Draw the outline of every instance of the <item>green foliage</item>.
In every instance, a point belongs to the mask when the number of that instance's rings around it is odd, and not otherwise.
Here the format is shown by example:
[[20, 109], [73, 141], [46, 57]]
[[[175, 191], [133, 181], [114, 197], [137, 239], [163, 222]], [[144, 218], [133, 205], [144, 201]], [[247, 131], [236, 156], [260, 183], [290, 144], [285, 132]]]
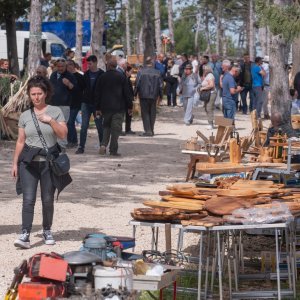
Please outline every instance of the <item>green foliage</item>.
[[295, 3], [291, 4], [292, 5], [281, 6], [274, 4], [269, 4], [264, 0], [256, 0], [256, 11], [259, 17], [260, 22], [262, 25], [269, 26], [271, 32], [275, 35], [282, 35], [287, 41], [291, 42], [300, 35], [300, 5]]
[[[196, 54], [194, 45], [196, 26], [196, 16], [195, 12], [197, 11], [195, 6], [188, 6], [190, 7], [183, 8], [179, 18], [175, 20], [174, 29], [175, 49], [177, 53], [182, 53], [184, 52], [190, 54]], [[207, 44], [204, 34], [200, 31], [198, 41], [200, 48], [201, 53], [206, 50]]]
[[23, 16], [26, 14], [26, 8], [27, 10], [30, 6], [30, 0], [0, 0], [0, 8], [1, 6], [0, 13], [0, 22], [4, 22], [6, 18], [10, 16], [14, 16], [16, 18]]
[[75, 20], [76, 18], [76, 0], [44, 0], [43, 7], [43, 20], [50, 21], [58, 21]]

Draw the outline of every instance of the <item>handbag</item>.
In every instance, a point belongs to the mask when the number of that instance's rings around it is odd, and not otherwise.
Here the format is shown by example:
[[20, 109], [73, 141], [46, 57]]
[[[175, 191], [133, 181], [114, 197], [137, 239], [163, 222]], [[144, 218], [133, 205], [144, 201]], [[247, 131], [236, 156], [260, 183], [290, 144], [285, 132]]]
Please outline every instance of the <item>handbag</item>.
[[[70, 162], [69, 158], [66, 153], [60, 153], [58, 157], [53, 157], [49, 160], [49, 164], [51, 169], [55, 175], [60, 176], [64, 175], [68, 173], [70, 169]], [[48, 148], [45, 140], [40, 128], [38, 121], [34, 112], [33, 108], [32, 107], [31, 112], [33, 121], [37, 131], [42, 144], [44, 149], [48, 155]]]
[[201, 91], [200, 92], [200, 101], [203, 101], [204, 103], [208, 103], [210, 99], [211, 94], [211, 90], [203, 90]]

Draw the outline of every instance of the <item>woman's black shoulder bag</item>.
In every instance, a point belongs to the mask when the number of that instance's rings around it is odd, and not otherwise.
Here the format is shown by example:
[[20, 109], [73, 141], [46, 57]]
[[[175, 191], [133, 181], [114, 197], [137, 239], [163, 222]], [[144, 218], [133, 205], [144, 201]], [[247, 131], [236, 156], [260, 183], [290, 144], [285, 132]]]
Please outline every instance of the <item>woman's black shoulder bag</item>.
[[[70, 169], [70, 162], [69, 158], [66, 153], [60, 153], [58, 157], [54, 158], [53, 156], [49, 161], [50, 167], [54, 174], [58, 176], [60, 176], [64, 175], [68, 173]], [[34, 112], [33, 108], [32, 107], [31, 112], [33, 121], [37, 131], [42, 144], [44, 149], [48, 155], [48, 148], [45, 140], [40, 128], [38, 121]]]

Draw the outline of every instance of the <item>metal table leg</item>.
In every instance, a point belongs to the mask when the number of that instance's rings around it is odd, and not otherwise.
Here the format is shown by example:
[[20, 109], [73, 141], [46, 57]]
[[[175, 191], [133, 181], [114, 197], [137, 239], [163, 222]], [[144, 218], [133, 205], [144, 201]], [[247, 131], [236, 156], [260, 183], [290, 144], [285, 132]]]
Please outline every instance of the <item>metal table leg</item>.
[[223, 296], [222, 279], [222, 269], [221, 252], [220, 237], [220, 233], [221, 232], [217, 231], [217, 244], [218, 266], [219, 284], [219, 295], [221, 300], [223, 300]]
[[155, 240], [155, 227], [151, 227], [152, 234], [151, 245], [151, 250], [153, 251], [154, 250]]
[[[133, 237], [135, 241], [136, 233], [136, 225], [133, 225]], [[133, 247], [133, 253], [135, 251], [135, 247]]]
[[281, 300], [281, 295], [280, 278], [280, 270], [279, 266], [280, 260], [279, 249], [278, 232], [280, 230], [276, 229], [275, 230], [275, 234], [276, 250], [276, 264], [277, 280], [277, 286], [278, 296], [278, 300]]
[[199, 253], [199, 261], [198, 278], [198, 291], [197, 300], [200, 300], [201, 298], [201, 284], [202, 268], [202, 256], [203, 240], [203, 233], [201, 230], [200, 234], [200, 238]]

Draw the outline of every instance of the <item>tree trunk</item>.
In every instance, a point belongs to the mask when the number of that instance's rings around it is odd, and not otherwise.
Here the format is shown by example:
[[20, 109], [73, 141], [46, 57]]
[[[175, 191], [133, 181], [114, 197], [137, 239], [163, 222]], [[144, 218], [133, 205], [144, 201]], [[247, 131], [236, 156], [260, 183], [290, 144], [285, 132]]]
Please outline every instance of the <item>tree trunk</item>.
[[101, 50], [103, 41], [104, 24], [105, 12], [105, 0], [96, 0], [95, 3], [95, 11], [94, 27], [92, 33], [92, 39], [91, 43], [92, 53], [97, 56], [98, 62], [98, 66], [102, 68], [105, 68], [103, 58], [103, 54]]
[[268, 41], [267, 32], [267, 27], [263, 27], [259, 28], [258, 32], [258, 36], [261, 47], [262, 55], [263, 56], [267, 55], [267, 45]]
[[90, 2], [89, 0], [87, 1], [85, 0], [84, 3], [84, 20], [90, 20]]
[[126, 33], [126, 45], [127, 55], [131, 55], [131, 40], [130, 29], [129, 12], [129, 0], [127, 0], [125, 3], [125, 15]]
[[139, 36], [138, 27], [138, 23], [136, 15], [136, 1], [134, 0], [132, 0], [130, 7], [131, 7], [132, 16], [134, 32], [134, 53], [138, 54], [143, 53], [139, 51], [139, 47], [138, 43], [139, 39], [138, 34]]
[[254, 11], [254, 0], [249, 0], [249, 52], [250, 58], [253, 62], [254, 61], [255, 55], [255, 31], [254, 24], [255, 20]]
[[161, 29], [160, 14], [160, 1], [158, 0], [154, 0], [154, 7], [155, 25], [155, 35], [156, 47], [157, 53], [162, 53], [161, 33]]
[[75, 56], [75, 60], [79, 65], [81, 68], [82, 64], [82, 48], [83, 34], [82, 27], [83, 15], [84, 1], [82, 0], [77, 0], [76, 5], [76, 45]]
[[221, 51], [221, 18], [222, 10], [221, 5], [221, 0], [218, 0], [217, 5], [217, 9], [216, 26], [216, 54], [219, 55], [220, 55]]
[[210, 38], [209, 25], [209, 21], [208, 10], [205, 10], [205, 32], [207, 44], [207, 47], [205, 53], [210, 55], [211, 55], [211, 43]]
[[66, 21], [67, 17], [67, 5], [66, 0], [60, 0], [61, 16], [62, 21]]
[[42, 0], [31, 0], [30, 17], [30, 33], [29, 42], [28, 65], [28, 73], [29, 77], [34, 75], [36, 70], [40, 63], [41, 51], [41, 42], [42, 34], [41, 30], [42, 18]]
[[199, 41], [198, 43], [200, 29], [201, 15], [200, 11], [199, 11], [196, 16], [196, 27], [194, 43], [195, 54], [196, 52], [199, 57], [200, 55], [200, 50]]
[[271, 105], [271, 109], [272, 113], [277, 112], [282, 112], [285, 121], [290, 121], [290, 110], [289, 93], [289, 89], [288, 74], [286, 66], [287, 61], [290, 47], [282, 37], [277, 35], [278, 36], [272, 36], [271, 40], [270, 53], [270, 69], [271, 91], [271, 98], [272, 100]]
[[9, 17], [8, 14], [5, 19], [6, 28], [7, 48], [7, 56], [9, 61], [10, 71], [11, 73], [17, 75], [19, 78], [20, 74], [19, 70], [18, 53], [17, 49], [16, 28], [15, 17], [12, 13]]
[[138, 42], [138, 49], [137, 54], [141, 54], [144, 53], [144, 41], [143, 43], [144, 37], [144, 31], [143, 26], [142, 26], [139, 33]]
[[95, 19], [95, 13], [96, 7], [95, 9], [96, 3], [97, 0], [84, 0], [86, 1], [90, 1], [90, 16], [91, 32], [91, 37], [94, 29]]
[[151, 19], [151, 1], [147, 0], [142, 0], [141, 3], [141, 9], [143, 24], [143, 28], [144, 48], [144, 63], [146, 59], [148, 57], [154, 57], [155, 50], [154, 48], [153, 29]]
[[300, 46], [300, 37], [299, 37], [295, 39], [292, 45], [292, 60], [293, 64], [292, 73], [292, 78], [293, 80], [295, 76], [300, 70], [300, 50], [299, 52]]
[[167, 0], [168, 16], [168, 23], [169, 35], [171, 43], [171, 50], [173, 53], [175, 45], [174, 36], [174, 30], [173, 13], [173, 0]]
[[222, 30], [222, 56], [225, 57], [227, 56], [227, 38], [225, 34], [225, 30], [223, 28]]
[[[286, 67], [288, 60], [290, 49], [290, 45], [281, 35], [271, 36], [270, 55], [270, 71], [271, 93], [271, 113], [278, 112], [282, 112], [283, 121], [290, 124], [290, 110], [289, 91], [288, 72]], [[281, 0], [274, 0], [274, 4], [280, 6], [289, 5], [291, 1]]]

